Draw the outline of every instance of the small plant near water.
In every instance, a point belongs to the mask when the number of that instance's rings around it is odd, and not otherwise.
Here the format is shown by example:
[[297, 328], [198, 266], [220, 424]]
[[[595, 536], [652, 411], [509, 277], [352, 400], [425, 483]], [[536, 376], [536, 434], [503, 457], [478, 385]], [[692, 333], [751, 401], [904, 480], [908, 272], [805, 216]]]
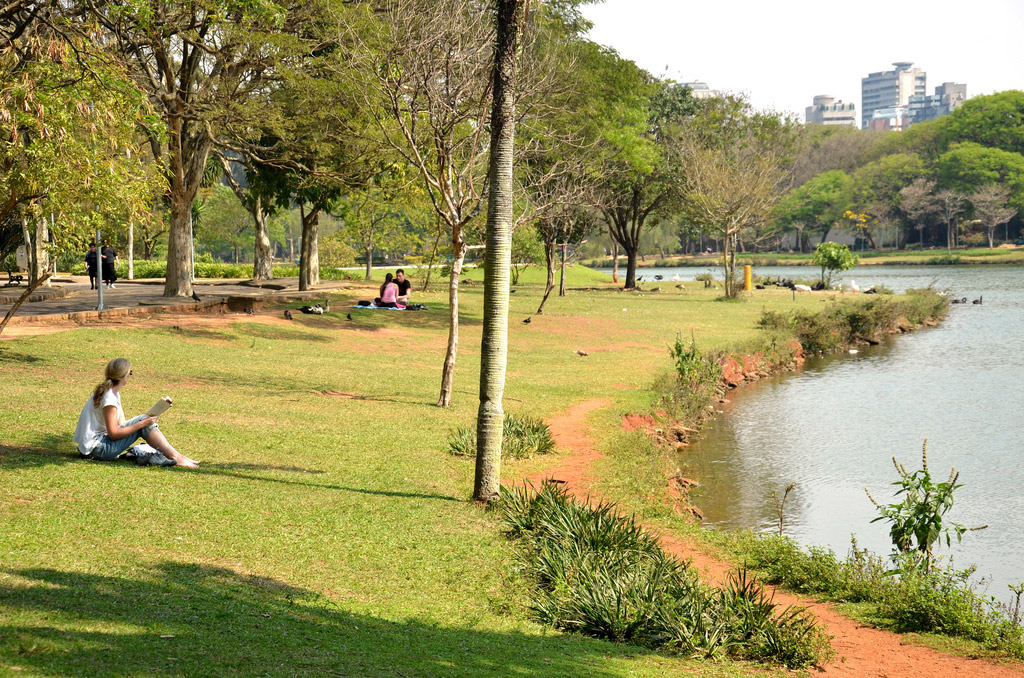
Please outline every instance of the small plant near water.
[[549, 482], [537, 490], [527, 486], [504, 492], [498, 506], [510, 537], [517, 541], [522, 564], [538, 587], [533, 610], [543, 622], [567, 631], [703, 658], [727, 655], [799, 668], [827, 661], [833, 655], [826, 636], [816, 625], [813, 616], [801, 608], [780, 609], [759, 581], [744, 570], [733, 573], [721, 591], [705, 587], [687, 564], [663, 552], [656, 539], [630, 517], [620, 516], [612, 504], [589, 505], [572, 499], [563, 488]]
[[943, 539], [950, 545], [954, 534], [959, 540], [970, 528], [948, 521], [945, 516], [953, 504], [953, 494], [960, 486], [955, 468], [945, 482], [935, 482], [929, 472], [926, 440], [922, 453], [922, 469], [911, 472], [893, 459], [899, 475], [897, 496], [903, 500], [886, 506], [872, 499], [880, 514], [876, 520], [889, 520], [894, 552], [890, 561], [859, 548], [853, 540], [850, 555], [841, 560], [829, 549], [818, 547], [803, 548], [793, 540], [780, 536], [739, 535], [736, 542], [747, 564], [768, 581], [801, 593], [813, 594], [844, 602], [867, 602], [875, 605], [875, 622], [899, 632], [929, 632], [967, 639], [1020, 659], [1024, 659], [1024, 631], [1019, 624], [1019, 602], [1024, 586], [1010, 587], [1017, 597], [1010, 607], [975, 592], [971, 580], [975, 569], [957, 570], [950, 565], [943, 567], [937, 563], [933, 549]]
[[890, 535], [896, 552], [901, 555], [915, 555], [921, 569], [927, 573], [934, 564], [934, 546], [944, 537], [948, 547], [951, 543], [951, 534], [955, 534], [958, 542], [967, 531], [985, 529], [987, 525], [970, 528], [957, 523], [943, 524], [945, 514], [952, 508], [954, 501], [953, 492], [962, 485], [956, 484], [960, 474], [953, 467], [946, 482], [934, 482], [928, 469], [927, 438], [922, 446], [922, 468], [911, 473], [893, 457], [893, 463], [901, 479], [892, 484], [901, 487], [895, 495], [904, 497], [901, 502], [883, 506], [877, 502], [865, 487], [865, 493], [881, 514], [871, 522], [885, 520], [891, 523]]
[[812, 263], [821, 267], [821, 282], [827, 288], [831, 288], [832, 274], [837, 271], [845, 271], [854, 268], [859, 260], [857, 256], [851, 253], [847, 245], [833, 242], [824, 242], [817, 245], [813, 258]]
[[[508, 459], [525, 459], [537, 454], [548, 454], [554, 450], [554, 442], [548, 426], [539, 418], [511, 413], [505, 413], [503, 427], [502, 456]], [[448, 436], [448, 451], [455, 456], [476, 456], [476, 433], [475, 428], [459, 426]]]

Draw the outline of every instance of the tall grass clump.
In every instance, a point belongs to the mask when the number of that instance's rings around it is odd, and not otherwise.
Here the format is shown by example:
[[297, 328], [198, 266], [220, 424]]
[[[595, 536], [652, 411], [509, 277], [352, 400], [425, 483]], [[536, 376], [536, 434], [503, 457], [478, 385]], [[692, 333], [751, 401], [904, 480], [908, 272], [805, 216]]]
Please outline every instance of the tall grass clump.
[[[548, 454], [554, 450], [554, 442], [548, 426], [539, 418], [511, 413], [505, 413], [503, 427], [502, 456], [507, 459], [526, 459], [538, 454]], [[448, 451], [455, 456], [476, 456], [476, 428], [459, 426], [448, 436]]]
[[664, 393], [664, 405], [672, 417], [680, 421], [694, 421], [700, 419], [707, 407], [718, 395], [722, 387], [723, 368], [719, 361], [719, 356], [703, 353], [697, 347], [694, 340], [686, 344], [678, 334], [674, 344], [669, 350], [674, 362], [675, 374], [668, 380], [658, 384], [657, 390]]
[[632, 518], [621, 516], [609, 502], [592, 506], [572, 499], [565, 490], [549, 482], [537, 490], [529, 486], [504, 491], [498, 507], [509, 536], [517, 542], [523, 566], [538, 588], [533, 607], [540, 621], [567, 631], [696, 657], [713, 658], [726, 655], [798, 668], [825, 662], [833, 655], [826, 636], [817, 626], [813, 616], [800, 607], [781, 610], [761, 583], [745, 571], [733, 573], [724, 587], [718, 591], [702, 584], [687, 563], [664, 553], [656, 539]]

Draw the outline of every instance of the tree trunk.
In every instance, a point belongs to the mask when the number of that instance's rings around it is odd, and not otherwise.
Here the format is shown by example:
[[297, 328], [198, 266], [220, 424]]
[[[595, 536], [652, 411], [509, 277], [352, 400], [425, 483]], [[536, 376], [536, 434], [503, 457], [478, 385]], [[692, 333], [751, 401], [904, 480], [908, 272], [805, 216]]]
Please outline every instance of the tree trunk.
[[32, 242], [32, 236], [28, 224], [28, 216], [23, 213], [21, 217], [21, 221], [23, 241], [25, 249], [27, 262], [28, 284], [33, 285], [36, 279], [35, 273], [36, 269], [35, 260], [35, 249]]
[[[49, 240], [49, 228], [48, 220], [43, 216], [39, 216], [36, 220], [35, 232], [32, 253], [32, 262], [34, 270], [34, 280], [40, 280], [48, 270], [49, 266], [49, 259], [46, 244]], [[48, 277], [43, 284], [50, 286]]]
[[825, 226], [823, 230], [820, 242], [822, 244], [827, 241], [826, 240], [831, 230], [831, 226]]
[[166, 278], [163, 297], [190, 297], [192, 293], [191, 259], [192, 245], [191, 220], [191, 201], [179, 196], [173, 196], [171, 208], [171, 222], [168, 234], [168, 244]]
[[449, 333], [445, 359], [442, 374], [442, 381], [438, 407], [447, 407], [451, 405], [453, 376], [458, 344], [459, 326], [458, 303], [458, 290], [460, 277], [466, 252], [466, 243], [461, 234], [461, 228], [455, 227], [453, 235], [453, 249], [454, 255], [449, 282]]
[[544, 244], [547, 273], [545, 292], [541, 302], [536, 313], [541, 315], [544, 306], [550, 294], [554, 287], [554, 248], [555, 244], [553, 240], [546, 238]]
[[566, 253], [567, 243], [563, 242], [561, 245], [561, 258], [560, 273], [559, 296], [565, 296], [565, 275]]
[[[302, 214], [301, 258], [299, 274], [299, 291], [306, 291], [319, 284], [318, 232], [319, 218], [322, 204], [315, 204], [308, 214]], [[305, 209], [300, 203], [300, 211]]]
[[264, 208], [263, 199], [256, 195], [253, 199], [251, 212], [255, 225], [253, 279], [259, 281], [273, 279], [273, 253], [269, 231], [269, 215]]
[[636, 285], [637, 251], [637, 247], [629, 248], [625, 247], [627, 256], [627, 268], [626, 277], [624, 285], [624, 289], [635, 289]]
[[365, 275], [364, 279], [368, 281], [372, 280], [372, 262], [374, 249], [372, 244], [366, 248], [366, 255], [367, 257], [365, 271]]
[[493, 76], [488, 211], [486, 234], [487, 252], [485, 264], [484, 316], [481, 350], [479, 405], [477, 421], [477, 451], [473, 499], [486, 502], [496, 501], [499, 495], [504, 413], [502, 403], [506, 372], [512, 229], [513, 223], [513, 147], [515, 123], [514, 106], [517, 44], [520, 30], [520, 10], [524, 0], [495, 0], [497, 11], [497, 26]]
[[134, 280], [134, 223], [130, 221], [128, 232], [128, 280]]
[[994, 231], [996, 227], [992, 226], [987, 228], [987, 233], [989, 246], [989, 250], [994, 248]]
[[612, 237], [612, 269], [613, 283], [619, 283], [618, 268], [618, 255], [619, 257], [618, 242]]

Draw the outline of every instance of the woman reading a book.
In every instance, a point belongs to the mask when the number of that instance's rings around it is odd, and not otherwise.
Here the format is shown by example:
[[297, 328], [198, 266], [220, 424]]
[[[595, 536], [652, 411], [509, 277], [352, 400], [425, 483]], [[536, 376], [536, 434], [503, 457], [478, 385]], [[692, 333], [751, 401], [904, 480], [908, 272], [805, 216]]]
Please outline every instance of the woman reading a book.
[[104, 381], [97, 385], [82, 411], [75, 432], [74, 439], [82, 456], [103, 461], [114, 460], [141, 437], [168, 459], [183, 467], [198, 467], [197, 462], [181, 454], [171, 446], [157, 426], [157, 417], [145, 413], [126, 421], [121, 404], [121, 391], [132, 375], [131, 363], [125, 358], [117, 358], [107, 363]]

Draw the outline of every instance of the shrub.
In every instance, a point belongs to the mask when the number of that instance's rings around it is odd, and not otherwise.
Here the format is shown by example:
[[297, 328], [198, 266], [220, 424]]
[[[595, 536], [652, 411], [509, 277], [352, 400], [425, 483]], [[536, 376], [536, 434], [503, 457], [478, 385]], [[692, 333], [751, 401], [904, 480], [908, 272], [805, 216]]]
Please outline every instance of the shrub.
[[678, 334], [674, 344], [669, 350], [675, 364], [676, 378], [667, 388], [661, 389], [667, 391], [665, 404], [675, 419], [689, 421], [699, 417], [702, 412], [718, 394], [721, 387], [723, 369], [717, 357], [702, 353], [693, 340], [687, 345]]
[[[548, 426], [540, 419], [534, 417], [505, 413], [503, 425], [502, 457], [508, 459], [525, 459], [537, 454], [548, 454], [554, 450], [554, 442]], [[475, 428], [459, 426], [450, 435], [448, 441], [448, 451], [455, 456], [476, 456], [476, 433]]]
[[539, 589], [533, 610], [542, 621], [567, 631], [654, 648], [679, 651], [691, 656], [714, 657], [726, 654], [798, 668], [825, 661], [833, 654], [826, 638], [806, 610], [795, 608], [780, 611], [761, 583], [744, 571], [733, 573], [725, 587], [717, 592], [702, 585], [687, 564], [663, 552], [656, 539], [632, 518], [619, 515], [612, 504], [601, 503], [593, 507], [577, 501], [554, 484], [546, 484], [536, 491], [527, 486], [503, 492], [499, 507], [509, 535], [521, 545], [520, 556]]

